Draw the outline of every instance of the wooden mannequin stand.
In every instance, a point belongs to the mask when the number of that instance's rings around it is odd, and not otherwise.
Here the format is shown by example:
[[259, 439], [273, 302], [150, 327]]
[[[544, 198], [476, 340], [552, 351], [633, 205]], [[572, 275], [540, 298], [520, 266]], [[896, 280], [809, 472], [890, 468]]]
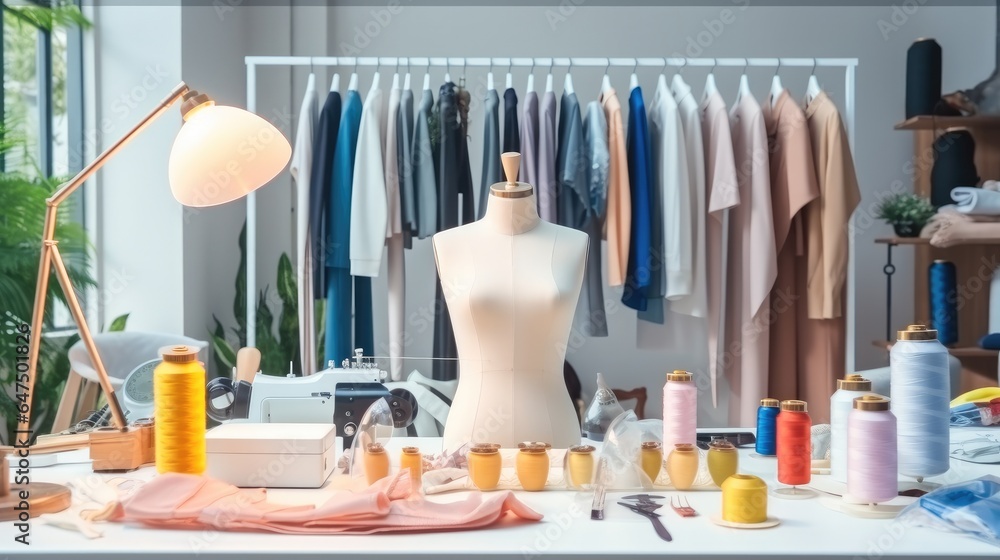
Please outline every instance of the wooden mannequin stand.
[[[33, 482], [22, 485], [10, 485], [10, 471], [6, 452], [0, 451], [0, 521], [25, 521], [29, 518], [45, 513], [52, 513], [61, 511], [69, 507], [71, 503], [71, 494], [69, 488], [56, 484], [41, 482]], [[15, 481], [22, 475], [15, 471]]]

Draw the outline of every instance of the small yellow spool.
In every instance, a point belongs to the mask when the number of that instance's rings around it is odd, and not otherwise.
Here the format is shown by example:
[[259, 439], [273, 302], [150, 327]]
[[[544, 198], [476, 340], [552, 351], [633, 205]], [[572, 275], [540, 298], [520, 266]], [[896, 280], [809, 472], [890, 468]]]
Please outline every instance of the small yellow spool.
[[721, 486], [722, 490], [722, 519], [728, 522], [749, 524], [762, 523], [767, 520], [767, 485], [761, 478], [752, 475], [740, 474], [734, 474], [725, 480]]
[[159, 473], [175, 472], [173, 473], [202, 474], [206, 467], [206, 447], [205, 442], [206, 420], [205, 388], [206, 384], [206, 373], [202, 364], [197, 361], [197, 349], [186, 346], [175, 346], [159, 349], [163, 361], [154, 369], [154, 405], [156, 426], [155, 449], [156, 466]]

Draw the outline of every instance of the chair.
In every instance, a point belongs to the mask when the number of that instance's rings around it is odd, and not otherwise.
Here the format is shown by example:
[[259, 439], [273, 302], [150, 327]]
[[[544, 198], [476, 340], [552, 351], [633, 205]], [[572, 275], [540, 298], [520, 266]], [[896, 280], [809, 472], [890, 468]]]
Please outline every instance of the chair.
[[644, 419], [644, 410], [647, 399], [647, 391], [645, 387], [641, 387], [632, 390], [612, 389], [612, 390], [619, 402], [626, 400], [634, 399], [636, 403], [633, 409], [638, 420]]
[[[208, 342], [174, 334], [124, 331], [94, 334], [94, 340], [113, 387], [117, 390], [121, 387], [126, 376], [136, 367], [147, 361], [159, 358], [159, 348], [181, 344], [198, 348], [201, 361], [205, 361]], [[74, 420], [77, 406], [83, 412], [95, 408], [99, 386], [98, 375], [82, 340], [74, 344], [69, 351], [70, 369], [53, 424], [53, 434], [67, 429]]]

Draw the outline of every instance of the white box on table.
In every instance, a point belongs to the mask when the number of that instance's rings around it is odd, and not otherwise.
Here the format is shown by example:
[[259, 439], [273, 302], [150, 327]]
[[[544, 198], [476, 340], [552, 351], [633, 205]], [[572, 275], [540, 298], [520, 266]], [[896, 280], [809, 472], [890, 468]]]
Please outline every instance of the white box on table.
[[325, 483], [335, 467], [341, 438], [337, 437], [334, 424], [292, 423], [261, 423], [229, 422], [212, 428], [206, 433], [207, 475], [240, 487], [293, 488], [319, 488]]

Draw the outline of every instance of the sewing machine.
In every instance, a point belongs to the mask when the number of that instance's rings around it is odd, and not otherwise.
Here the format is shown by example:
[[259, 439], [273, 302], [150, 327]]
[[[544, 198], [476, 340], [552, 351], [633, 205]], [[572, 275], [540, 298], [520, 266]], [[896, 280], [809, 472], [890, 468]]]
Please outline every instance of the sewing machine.
[[338, 369], [331, 363], [329, 368], [306, 377], [264, 375], [258, 371], [251, 382], [217, 378], [208, 383], [208, 415], [218, 421], [243, 420], [259, 423], [331, 423], [336, 426], [337, 436], [343, 437], [345, 448], [350, 446], [366, 411], [378, 399], [385, 398], [392, 412], [395, 427], [404, 428], [411, 423], [417, 407], [414, 397], [404, 389], [389, 390], [383, 383], [389, 378], [387, 372], [379, 369], [373, 360], [364, 358], [359, 348], [352, 360], [344, 360]]

